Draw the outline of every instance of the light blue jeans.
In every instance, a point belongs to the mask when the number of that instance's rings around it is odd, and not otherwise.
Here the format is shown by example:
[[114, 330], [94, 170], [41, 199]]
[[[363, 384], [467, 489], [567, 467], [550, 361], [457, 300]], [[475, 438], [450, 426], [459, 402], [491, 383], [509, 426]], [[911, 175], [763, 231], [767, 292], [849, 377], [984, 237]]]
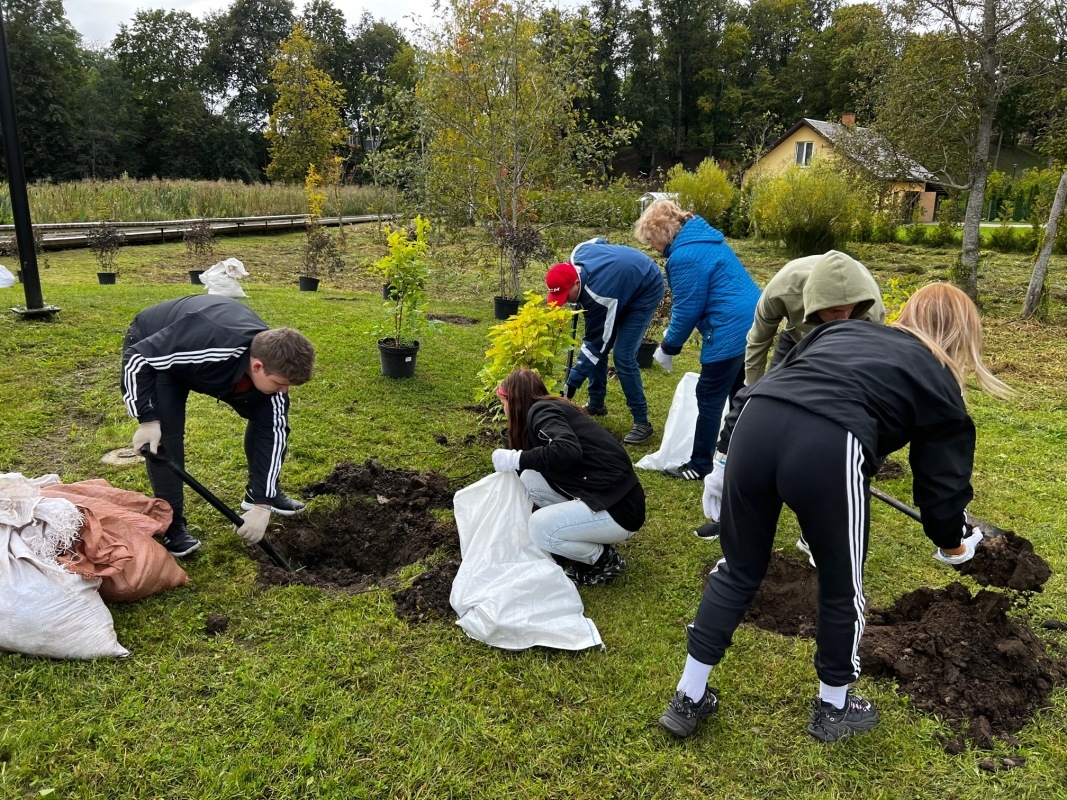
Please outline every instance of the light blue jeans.
[[555, 491], [541, 474], [528, 468], [519, 475], [538, 509], [532, 515], [529, 522], [529, 531], [532, 541], [543, 550], [583, 563], [593, 564], [603, 552], [603, 545], [625, 541], [633, 536], [634, 532], [627, 531], [616, 522], [606, 510], [594, 512], [583, 501], [569, 498]]

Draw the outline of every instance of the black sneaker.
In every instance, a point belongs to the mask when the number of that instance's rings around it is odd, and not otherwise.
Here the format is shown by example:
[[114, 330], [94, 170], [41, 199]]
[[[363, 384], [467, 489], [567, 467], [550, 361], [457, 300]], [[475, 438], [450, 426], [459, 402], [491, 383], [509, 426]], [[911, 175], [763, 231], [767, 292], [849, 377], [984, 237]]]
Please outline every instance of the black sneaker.
[[816, 697], [813, 703], [813, 711], [806, 731], [819, 740], [830, 743], [839, 741], [857, 733], [866, 732], [878, 724], [879, 720], [878, 712], [874, 704], [849, 690], [844, 707], [838, 709]]
[[710, 521], [694, 530], [694, 535], [699, 538], [705, 541], [712, 542], [719, 538], [720, 532], [720, 527], [718, 522]]
[[202, 542], [188, 533], [184, 521], [171, 525], [162, 537], [162, 545], [176, 558], [182, 558], [188, 556], [202, 547]]
[[590, 403], [583, 406], [583, 410], [590, 416], [597, 417], [605, 416], [609, 413], [606, 405], [598, 405]]
[[693, 701], [681, 691], [676, 692], [668, 704], [666, 709], [657, 722], [676, 737], [685, 738], [694, 733], [700, 720], [717, 712], [719, 703], [716, 688], [707, 686], [703, 696], [699, 701]]
[[604, 545], [602, 555], [592, 564], [586, 564], [579, 562], [573, 562], [569, 568], [565, 569], [565, 574], [578, 586], [591, 586], [612, 581], [623, 573], [627, 565], [626, 561], [612, 545]]
[[652, 425], [646, 422], [644, 423], [635, 423], [628, 434], [622, 440], [624, 444], [639, 444], [643, 443], [652, 437], [654, 432]]
[[688, 481], [702, 480], [706, 473], [701, 472], [691, 465], [690, 462], [676, 467], [669, 467], [664, 469], [663, 473], [670, 477], [677, 478]]
[[[300, 501], [287, 497], [284, 493], [280, 493], [269, 501], [272, 512], [284, 516], [293, 516], [302, 512], [306, 509], [306, 505]], [[244, 498], [241, 504], [241, 508], [246, 511], [251, 510], [255, 505], [249, 492], [246, 490]]]

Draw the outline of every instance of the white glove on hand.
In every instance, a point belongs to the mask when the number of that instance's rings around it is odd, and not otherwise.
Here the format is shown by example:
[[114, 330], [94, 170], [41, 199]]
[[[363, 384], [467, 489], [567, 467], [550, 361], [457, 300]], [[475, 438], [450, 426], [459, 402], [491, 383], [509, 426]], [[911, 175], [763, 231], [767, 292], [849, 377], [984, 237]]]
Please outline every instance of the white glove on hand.
[[664, 369], [669, 372], [671, 372], [673, 367], [673, 356], [665, 353], [658, 346], [653, 355], [653, 359]]
[[159, 421], [152, 421], [139, 424], [132, 438], [132, 447], [135, 453], [140, 453], [142, 448], [148, 444], [151, 453], [157, 453], [161, 440], [161, 427]]
[[518, 471], [519, 465], [521, 450], [513, 450], [500, 448], [495, 450], [492, 455], [492, 462], [496, 472]]
[[720, 516], [724, 477], [725, 463], [725, 457], [716, 457], [712, 472], [705, 476], [704, 482], [705, 486], [702, 501], [704, 513], [711, 521], [718, 521]]
[[256, 505], [241, 516], [245, 523], [239, 527], [235, 527], [235, 533], [250, 544], [258, 544], [263, 538], [271, 516], [270, 508]]
[[936, 549], [933, 555], [934, 559], [948, 565], [953, 566], [962, 564], [972, 559], [974, 555], [976, 547], [983, 537], [983, 533], [979, 528], [975, 527], [970, 535], [963, 538], [961, 544], [965, 549], [963, 553], [958, 555], [947, 555], [940, 548]]

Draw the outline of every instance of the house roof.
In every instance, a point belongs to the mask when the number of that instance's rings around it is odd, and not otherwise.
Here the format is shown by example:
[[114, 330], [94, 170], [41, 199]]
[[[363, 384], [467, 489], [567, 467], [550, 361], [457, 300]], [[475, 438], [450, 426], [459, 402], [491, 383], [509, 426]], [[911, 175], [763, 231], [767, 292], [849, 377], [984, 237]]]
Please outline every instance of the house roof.
[[787, 131], [775, 144], [772, 149], [804, 126], [810, 127], [834, 146], [837, 150], [863, 167], [880, 180], [889, 180], [923, 182], [937, 182], [938, 178], [911, 157], [895, 149], [883, 135], [871, 128], [804, 118]]

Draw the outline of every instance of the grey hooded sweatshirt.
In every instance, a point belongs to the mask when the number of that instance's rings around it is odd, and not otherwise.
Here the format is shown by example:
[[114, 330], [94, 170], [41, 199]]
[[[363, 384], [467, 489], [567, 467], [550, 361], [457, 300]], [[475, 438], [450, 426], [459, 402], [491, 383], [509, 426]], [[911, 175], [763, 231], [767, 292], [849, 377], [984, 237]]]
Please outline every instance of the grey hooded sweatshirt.
[[751, 385], [766, 373], [768, 356], [781, 323], [785, 322], [784, 332], [797, 343], [821, 322], [816, 313], [821, 310], [855, 304], [851, 317], [881, 324], [885, 322], [885, 310], [880, 289], [872, 275], [862, 263], [839, 251], [832, 250], [823, 254], [805, 257], [788, 262], [766, 285], [757, 304], [753, 324], [748, 332], [745, 359], [745, 385]]

